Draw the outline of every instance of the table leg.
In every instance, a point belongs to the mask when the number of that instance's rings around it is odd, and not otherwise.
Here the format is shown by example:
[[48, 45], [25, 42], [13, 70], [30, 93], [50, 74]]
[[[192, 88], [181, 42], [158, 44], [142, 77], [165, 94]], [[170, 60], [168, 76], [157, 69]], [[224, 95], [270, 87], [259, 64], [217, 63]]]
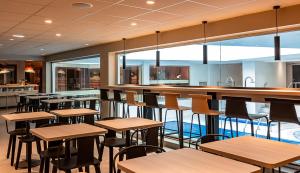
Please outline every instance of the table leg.
[[183, 126], [183, 112], [181, 109], [179, 112], [179, 120], [180, 124], [178, 125], [180, 125], [179, 132], [179, 144], [180, 148], [183, 148], [184, 146], [183, 131], [184, 131]]
[[126, 146], [129, 147], [130, 145], [130, 130], [127, 130], [126, 133]]
[[113, 173], [113, 166], [114, 168], [113, 161], [113, 147], [109, 147], [109, 173]]
[[[207, 116], [207, 123], [206, 130], [206, 134], [219, 134], [219, 116]], [[214, 110], [218, 110], [219, 108], [219, 101], [217, 100], [217, 96], [216, 96], [217, 94], [213, 92], [208, 92], [207, 95], [211, 95], [212, 96], [212, 100], [208, 101], [210, 109]]]

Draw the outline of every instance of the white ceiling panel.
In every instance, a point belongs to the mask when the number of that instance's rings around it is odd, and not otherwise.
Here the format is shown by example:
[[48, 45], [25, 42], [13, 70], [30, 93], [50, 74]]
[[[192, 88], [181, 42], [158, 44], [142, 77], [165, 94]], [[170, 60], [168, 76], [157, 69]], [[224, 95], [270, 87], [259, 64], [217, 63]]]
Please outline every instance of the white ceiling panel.
[[162, 22], [160, 23], [166, 22], [166, 23], [170, 20], [175, 19], [179, 17], [179, 15], [172, 14], [170, 13], [156, 11], [152, 11], [154, 12], [147, 13], [139, 16], [133, 19], [137, 19], [150, 21], [157, 22]]
[[130, 6], [143, 8], [152, 10], [156, 10], [167, 7], [168, 6], [169, 6], [180, 3], [181, 2], [186, 1], [184, 0], [156, 0], [154, 5], [149, 5], [145, 2], [147, 1], [141, 0], [124, 0], [121, 4], [127, 5]]
[[113, 16], [122, 17], [128, 18], [136, 16], [150, 11], [145, 9], [137, 8], [129, 6], [121, 5], [114, 5], [101, 11], [102, 14]]
[[8, 12], [24, 14], [31, 14], [36, 12], [41, 9], [42, 6], [40, 5], [31, 4], [27, 2], [20, 2], [9, 0], [0, 0], [0, 4], [1, 4], [0, 8], [0, 12]]

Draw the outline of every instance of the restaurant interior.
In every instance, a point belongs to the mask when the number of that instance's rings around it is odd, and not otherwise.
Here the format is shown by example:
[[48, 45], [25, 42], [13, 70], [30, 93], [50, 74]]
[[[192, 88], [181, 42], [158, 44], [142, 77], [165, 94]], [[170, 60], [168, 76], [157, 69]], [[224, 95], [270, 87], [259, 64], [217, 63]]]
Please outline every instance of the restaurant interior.
[[79, 0], [0, 0], [0, 173], [22, 173], [26, 172], [53, 173], [63, 172], [70, 173], [85, 172], [90, 173], [185, 173], [189, 172], [218, 173], [300, 173], [300, 0]]

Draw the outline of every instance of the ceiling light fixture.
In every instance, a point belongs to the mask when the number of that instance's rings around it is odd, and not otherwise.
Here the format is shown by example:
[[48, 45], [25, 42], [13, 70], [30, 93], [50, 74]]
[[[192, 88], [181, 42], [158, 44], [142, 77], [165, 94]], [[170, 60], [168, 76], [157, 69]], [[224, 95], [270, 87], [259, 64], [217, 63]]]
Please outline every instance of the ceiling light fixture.
[[56, 34], [57, 37], [61, 37], [63, 35], [59, 33]]
[[35, 73], [35, 72], [32, 66], [28, 66], [24, 68], [26, 69], [24, 71], [27, 73]]
[[87, 44], [86, 42], [85, 46], [89, 46], [88, 42]]
[[136, 22], [132, 22], [131, 25], [132, 26], [136, 26], [138, 24]]
[[274, 6], [273, 8], [275, 11], [275, 17], [276, 31], [276, 35], [274, 37], [274, 41], [275, 53], [274, 51], [275, 55], [275, 61], [277, 61], [281, 60], [280, 47], [280, 36], [277, 34], [279, 33], [278, 26], [278, 11], [280, 8], [280, 6]]
[[123, 53], [122, 66], [123, 70], [127, 69], [126, 68], [126, 38], [123, 38]]
[[154, 5], [155, 3], [155, 1], [153, 0], [148, 0], [145, 2], [149, 5]]
[[202, 22], [203, 26], [203, 34], [204, 38], [203, 51], [203, 64], [207, 64], [208, 62], [208, 57], [207, 46], [206, 41], [207, 43], [206, 36], [206, 27], [207, 21], [204, 21]]
[[159, 37], [160, 31], [156, 31], [156, 67], [160, 67], [160, 58], [159, 43]]
[[19, 38], [24, 38], [26, 36], [19, 34], [15, 34], [11, 36], [14, 36], [12, 37]]
[[12, 41], [15, 39], [12, 38], [8, 40]]
[[52, 20], [48, 19], [47, 19], [43, 21], [47, 24], [52, 24], [54, 22]]
[[43, 51], [46, 49], [42, 48], [39, 50]]

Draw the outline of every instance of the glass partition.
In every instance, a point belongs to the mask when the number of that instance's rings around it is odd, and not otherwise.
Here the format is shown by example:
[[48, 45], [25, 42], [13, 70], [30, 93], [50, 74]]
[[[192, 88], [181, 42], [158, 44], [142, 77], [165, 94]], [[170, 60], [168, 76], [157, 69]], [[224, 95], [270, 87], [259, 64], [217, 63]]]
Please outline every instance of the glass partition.
[[58, 92], [62, 94], [69, 94], [67, 95], [74, 94], [76, 95], [81, 94], [83, 95], [88, 94], [98, 94], [100, 85], [100, 57], [92, 57], [90, 58], [86, 58], [68, 61], [64, 61], [60, 62], [52, 63], [52, 74], [53, 82], [52, 86], [53, 92]]

